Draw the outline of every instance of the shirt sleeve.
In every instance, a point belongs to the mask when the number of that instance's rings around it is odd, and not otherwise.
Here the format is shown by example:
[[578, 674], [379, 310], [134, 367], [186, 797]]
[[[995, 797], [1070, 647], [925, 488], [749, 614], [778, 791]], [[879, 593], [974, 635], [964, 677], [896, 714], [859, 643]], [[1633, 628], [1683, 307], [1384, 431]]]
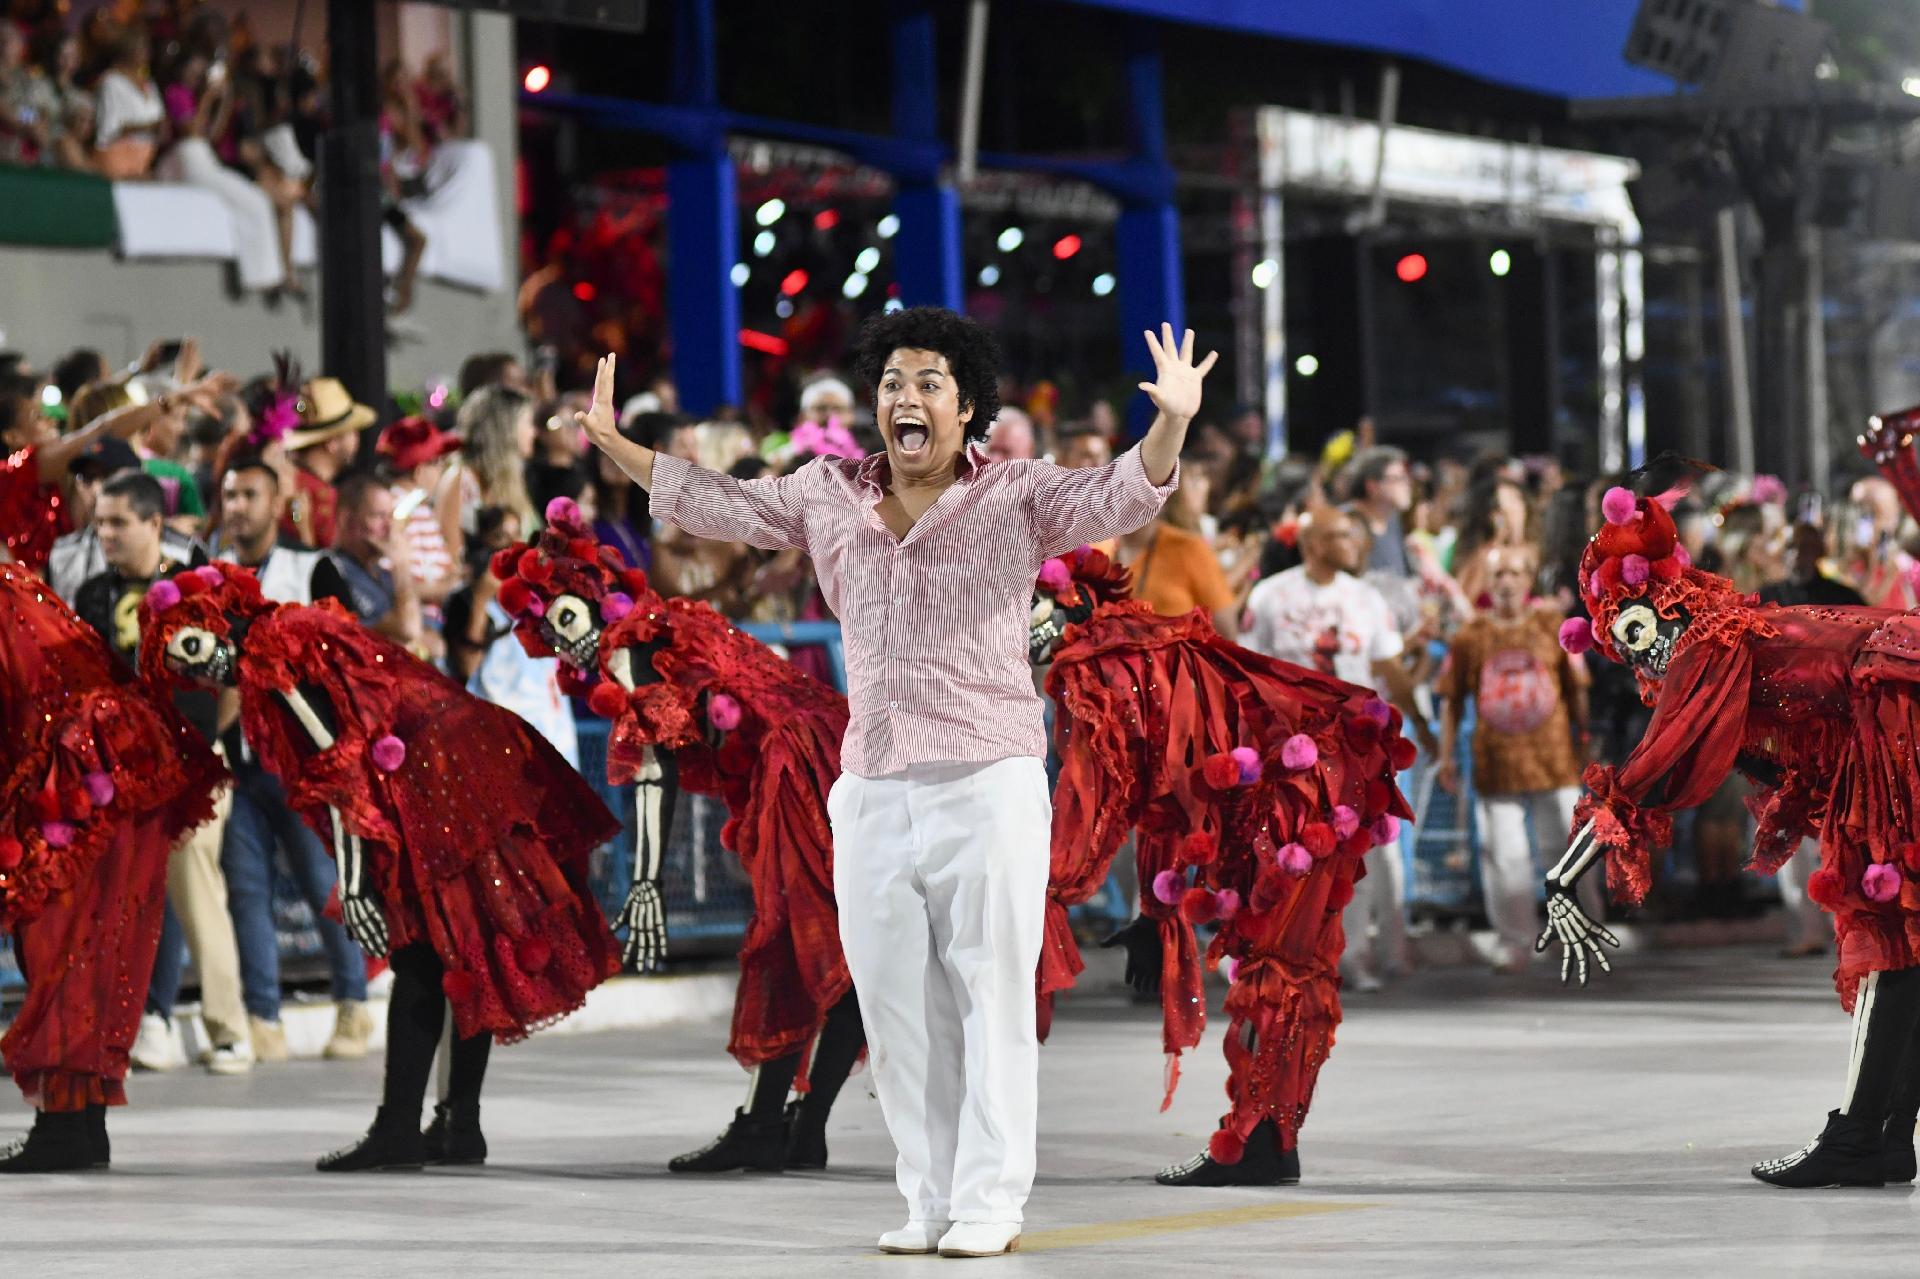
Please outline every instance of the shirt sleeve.
[[791, 475], [744, 481], [696, 466], [682, 459], [655, 453], [650, 494], [650, 514], [695, 536], [723, 541], [742, 542], [765, 550], [808, 549], [804, 499], [820, 461], [812, 463]]
[[1042, 557], [1056, 557], [1082, 545], [1133, 532], [1152, 521], [1169, 495], [1179, 487], [1179, 463], [1165, 485], [1155, 485], [1147, 478], [1138, 444], [1111, 463], [1099, 468], [1068, 469], [1049, 462], [1031, 462], [1030, 522]]

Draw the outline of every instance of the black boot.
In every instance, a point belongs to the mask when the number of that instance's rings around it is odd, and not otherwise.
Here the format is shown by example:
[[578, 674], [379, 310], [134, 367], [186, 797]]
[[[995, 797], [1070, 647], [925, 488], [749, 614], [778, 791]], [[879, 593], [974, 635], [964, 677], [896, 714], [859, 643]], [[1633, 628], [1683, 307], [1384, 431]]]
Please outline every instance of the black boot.
[[825, 1115], [799, 1102], [794, 1102], [787, 1107], [785, 1118], [788, 1128], [788, 1139], [785, 1167], [790, 1170], [824, 1170], [828, 1164], [828, 1149], [825, 1137]]
[[109, 1168], [111, 1161], [111, 1147], [106, 1123], [107, 1108], [103, 1103], [86, 1107], [87, 1132], [93, 1168]]
[[393, 1116], [383, 1105], [365, 1136], [355, 1143], [323, 1156], [317, 1161], [316, 1168], [322, 1172], [395, 1171], [419, 1171], [423, 1165], [422, 1139], [415, 1119]]
[[1297, 1148], [1281, 1148], [1277, 1125], [1268, 1118], [1257, 1126], [1246, 1142], [1242, 1158], [1235, 1164], [1222, 1164], [1205, 1151], [1186, 1161], [1163, 1170], [1155, 1178], [1159, 1184], [1177, 1186], [1265, 1186], [1298, 1184], [1301, 1176]]
[[668, 1164], [670, 1171], [681, 1173], [708, 1173], [743, 1169], [771, 1172], [781, 1171], [786, 1167], [788, 1151], [788, 1124], [784, 1114], [771, 1120], [758, 1119], [746, 1111], [737, 1109], [733, 1121], [717, 1139], [702, 1149], [673, 1158]]
[[38, 1111], [30, 1132], [0, 1150], [0, 1173], [27, 1173], [84, 1171], [94, 1167], [93, 1151], [88, 1139], [86, 1115], [84, 1111], [64, 1112]]
[[487, 1156], [487, 1144], [480, 1126], [478, 1105], [456, 1108], [450, 1102], [435, 1105], [434, 1118], [421, 1136], [423, 1158], [427, 1164], [468, 1166], [484, 1164]]
[[1823, 1188], [1843, 1186], [1882, 1186], [1884, 1182], [1881, 1124], [1867, 1125], [1837, 1111], [1830, 1111], [1826, 1128], [1812, 1144], [1786, 1157], [1753, 1165], [1752, 1175], [1763, 1182], [1785, 1188]]
[[1903, 1117], [1897, 1114], [1887, 1124], [1883, 1132], [1881, 1146], [1881, 1162], [1884, 1181], [1888, 1184], [1910, 1184], [1916, 1179], [1915, 1123], [1911, 1116]]

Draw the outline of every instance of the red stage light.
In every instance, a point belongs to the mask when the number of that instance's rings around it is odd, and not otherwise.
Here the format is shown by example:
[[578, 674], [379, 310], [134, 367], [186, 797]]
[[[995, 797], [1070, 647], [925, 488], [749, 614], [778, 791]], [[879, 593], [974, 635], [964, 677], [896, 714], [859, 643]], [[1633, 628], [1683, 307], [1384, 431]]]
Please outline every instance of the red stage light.
[[547, 89], [551, 83], [552, 75], [550, 68], [543, 64], [536, 64], [526, 71], [523, 82], [525, 89], [531, 93], [540, 93]]
[[815, 227], [820, 230], [830, 230], [838, 224], [840, 216], [836, 210], [830, 208], [822, 210], [816, 214], [813, 220]]
[[1421, 280], [1428, 274], [1429, 264], [1426, 257], [1416, 252], [1403, 257], [1396, 263], [1395, 270], [1396, 275], [1402, 282], [1411, 283]]
[[808, 273], [803, 269], [796, 268], [785, 276], [780, 287], [780, 291], [783, 295], [790, 296], [796, 295], [806, 287], [809, 279]]
[[597, 289], [591, 282], [583, 280], [576, 283], [573, 287], [573, 294], [580, 302], [592, 302], [597, 295]]
[[738, 339], [741, 345], [753, 350], [782, 358], [788, 354], [789, 346], [787, 340], [778, 336], [742, 327], [738, 332]]
[[1059, 260], [1069, 259], [1079, 252], [1082, 246], [1081, 237], [1073, 234], [1069, 234], [1058, 239], [1053, 246], [1053, 255]]

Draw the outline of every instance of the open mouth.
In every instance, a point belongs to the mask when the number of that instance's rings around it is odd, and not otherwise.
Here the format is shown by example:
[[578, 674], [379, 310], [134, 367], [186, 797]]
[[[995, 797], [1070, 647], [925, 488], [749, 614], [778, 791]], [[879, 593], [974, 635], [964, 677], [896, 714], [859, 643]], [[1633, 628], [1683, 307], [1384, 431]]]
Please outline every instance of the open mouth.
[[926, 424], [917, 420], [908, 419], [894, 421], [893, 432], [895, 445], [903, 460], [916, 460], [925, 455], [930, 443], [930, 430]]

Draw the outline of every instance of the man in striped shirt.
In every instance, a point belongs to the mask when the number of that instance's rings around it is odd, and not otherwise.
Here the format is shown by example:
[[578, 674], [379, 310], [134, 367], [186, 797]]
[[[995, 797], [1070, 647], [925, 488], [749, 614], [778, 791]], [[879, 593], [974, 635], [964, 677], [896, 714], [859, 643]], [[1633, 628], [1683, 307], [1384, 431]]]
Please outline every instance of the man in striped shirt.
[[898, 1151], [897, 1182], [910, 1207], [907, 1227], [880, 1236], [883, 1251], [986, 1257], [1015, 1249], [1035, 1167], [1038, 1053], [1033, 984], [1042, 938], [1051, 818], [1041, 698], [1034, 691], [1026, 650], [1031, 587], [1044, 560], [1148, 524], [1178, 483], [1178, 456], [1214, 355], [1194, 364], [1192, 332], [1177, 344], [1170, 326], [1146, 335], [1157, 377], [1140, 385], [1160, 410], [1143, 442], [1107, 466], [1073, 471], [1040, 461], [991, 459], [981, 444], [998, 410], [998, 345], [980, 325], [940, 308], [913, 308], [873, 318], [856, 341], [854, 367], [872, 390], [885, 452], [859, 461], [824, 456], [786, 477], [739, 481], [631, 443], [618, 433], [613, 410], [613, 357], [602, 360], [591, 411], [577, 416], [593, 442], [650, 494], [652, 515], [695, 535], [809, 553], [826, 602], [843, 622], [850, 710], [841, 777], [829, 799], [841, 933], [865, 1022], [883, 1114]]

